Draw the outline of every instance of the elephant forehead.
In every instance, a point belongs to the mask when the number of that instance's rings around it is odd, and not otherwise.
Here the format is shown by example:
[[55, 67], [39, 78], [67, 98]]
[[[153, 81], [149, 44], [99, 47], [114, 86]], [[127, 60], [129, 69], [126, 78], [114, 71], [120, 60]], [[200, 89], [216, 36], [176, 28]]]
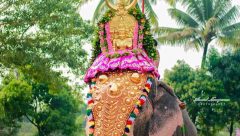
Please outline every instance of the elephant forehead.
[[104, 73], [100, 75], [96, 78], [96, 89], [92, 93], [94, 102], [93, 113], [94, 118], [95, 122], [95, 126], [94, 135], [99, 136], [109, 136], [111, 135], [122, 136], [126, 123], [127, 119], [129, 118], [130, 114], [133, 110], [135, 104], [138, 100], [141, 95], [143, 95], [142, 89], [144, 88], [148, 75], [149, 74], [143, 74], [137, 73], [133, 71], [126, 71], [120, 73], [112, 72]]

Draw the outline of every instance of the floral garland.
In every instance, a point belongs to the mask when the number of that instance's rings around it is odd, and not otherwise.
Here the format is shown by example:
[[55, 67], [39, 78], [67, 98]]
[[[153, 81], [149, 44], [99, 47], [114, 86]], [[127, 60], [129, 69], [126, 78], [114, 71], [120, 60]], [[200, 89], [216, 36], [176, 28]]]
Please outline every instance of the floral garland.
[[140, 49], [133, 49], [133, 50], [119, 51], [120, 52], [109, 53], [105, 52], [104, 54], [109, 58], [116, 58], [124, 56], [127, 56], [131, 54], [138, 55], [136, 54], [141, 54], [143, 51]]
[[[146, 52], [149, 57], [153, 59], [156, 59], [157, 53], [156, 54], [156, 49], [154, 46], [154, 39], [151, 33], [150, 32], [150, 26], [149, 22], [146, 18], [144, 14], [138, 8], [134, 8], [129, 11], [129, 14], [134, 16], [137, 20], [139, 25], [138, 38], [138, 48], [143, 48]], [[115, 13], [112, 11], [110, 10], [105, 13], [105, 14], [99, 22], [98, 24], [98, 28], [96, 31], [95, 42], [94, 40], [93, 46], [92, 59], [92, 63], [98, 55], [102, 52], [105, 53], [103, 52], [107, 53], [109, 49], [107, 47], [106, 35], [105, 24], [111, 20], [111, 18], [115, 16]], [[114, 55], [107, 55], [111, 58], [115, 58], [123, 55], [117, 53]], [[101, 52], [101, 48], [103, 49]], [[136, 38], [138, 37], [133, 37]]]
[[152, 86], [152, 80], [151, 82], [152, 78], [150, 76], [147, 80], [146, 85], [145, 83], [145, 88], [143, 90], [143, 96], [142, 94], [136, 103], [132, 112], [129, 117], [129, 118], [126, 123], [125, 132], [123, 135], [124, 136], [128, 136], [130, 132], [130, 130], [132, 126], [133, 125], [136, 118], [139, 113], [139, 110], [143, 109], [142, 108], [142, 107], [146, 101], [147, 98]]
[[90, 85], [90, 90], [88, 94], [87, 95], [87, 105], [88, 103], [87, 112], [88, 119], [89, 131], [89, 136], [93, 136], [95, 124], [92, 111], [93, 106], [94, 102], [92, 97], [92, 93], [95, 88], [96, 82], [91, 82]]

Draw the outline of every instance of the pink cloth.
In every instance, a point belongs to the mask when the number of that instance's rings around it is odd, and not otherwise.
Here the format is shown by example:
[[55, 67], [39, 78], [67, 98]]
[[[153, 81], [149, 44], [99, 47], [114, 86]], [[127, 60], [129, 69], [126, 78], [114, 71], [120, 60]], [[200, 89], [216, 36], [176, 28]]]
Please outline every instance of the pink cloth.
[[[134, 28], [134, 31], [133, 36], [134, 34], [133, 41], [133, 49], [137, 49], [137, 48], [142, 50], [141, 53], [136, 54], [132, 53], [132, 51], [128, 49], [124, 51], [118, 51], [114, 52], [112, 43], [111, 38], [109, 22], [105, 24], [106, 35], [106, 39], [108, 46], [108, 53], [112, 55], [112, 54], [116, 53], [123, 54], [124, 52], [128, 52], [130, 54], [126, 56], [123, 56], [116, 58], [110, 58], [105, 55], [106, 51], [106, 49], [102, 47], [101, 46], [102, 53], [95, 60], [92, 65], [88, 70], [84, 78], [84, 82], [89, 82], [91, 78], [95, 77], [98, 72], [103, 73], [108, 71], [119, 70], [132, 70], [137, 71], [141, 73], [146, 72], [150, 72], [157, 77], [159, 77], [160, 76], [154, 63], [147, 55], [143, 50], [142, 47], [142, 43], [138, 43], [138, 39], [143, 40], [143, 35], [138, 36], [138, 29], [143, 29], [144, 27], [143, 26], [139, 26], [137, 22]], [[103, 37], [103, 33], [102, 31], [99, 33], [100, 37], [100, 42], [103, 43], [104, 41]]]
[[127, 56], [123, 56], [116, 58], [111, 58], [111, 59], [105, 56], [103, 53], [98, 56], [95, 60], [92, 65], [87, 71], [86, 76], [85, 74], [84, 80], [85, 82], [89, 82], [91, 78], [93, 78], [95, 77], [97, 73], [101, 72], [101, 73], [109, 71], [118, 70], [116, 69], [123, 70], [132, 70], [140, 72], [140, 73], [145, 72], [150, 72], [157, 77], [159, 77], [160, 76], [152, 60], [147, 56], [145, 52], [140, 53], [142, 54], [137, 54], [131, 53]]

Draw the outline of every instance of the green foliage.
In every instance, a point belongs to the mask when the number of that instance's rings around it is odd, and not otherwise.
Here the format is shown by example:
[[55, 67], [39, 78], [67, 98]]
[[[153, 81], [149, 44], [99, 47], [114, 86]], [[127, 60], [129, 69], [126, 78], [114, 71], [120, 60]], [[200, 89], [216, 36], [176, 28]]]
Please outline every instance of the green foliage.
[[0, 12], [1, 14], [0, 25], [1, 29], [0, 34], [0, 52], [1, 56], [0, 61], [1, 67], [10, 68], [15, 68], [31, 78], [40, 82], [46, 82], [52, 85], [56, 85], [59, 81], [60, 73], [56, 72], [51, 68], [55, 67], [64, 66], [68, 67], [76, 74], [83, 74], [86, 66], [86, 53], [82, 48], [82, 44], [83, 40], [88, 38], [93, 30], [89, 23], [83, 21], [77, 12], [78, 4], [79, 0], [45, 0], [41, 1], [37, 0], [26, 1], [20, 0], [5, 0], [1, 2]]
[[164, 76], [164, 80], [168, 82], [174, 89], [176, 93], [187, 105], [187, 109], [191, 118], [198, 128], [199, 134], [206, 135], [212, 135], [218, 131], [223, 126], [218, 119], [221, 113], [219, 112], [220, 106], [214, 105], [215, 103], [199, 102], [195, 100], [201, 99], [205, 99], [209, 100], [213, 98], [220, 99], [224, 98], [224, 93], [221, 81], [214, 79], [207, 71], [199, 69], [195, 70], [193, 69], [187, 64], [183, 61], [178, 61], [171, 71], [167, 70]]
[[240, 22], [238, 22], [240, 10], [238, 6], [232, 6], [231, 1], [227, 0], [179, 0], [179, 2], [187, 11], [183, 11], [175, 7], [168, 9], [169, 13], [174, 20], [179, 24], [179, 28], [161, 27], [154, 29], [158, 36], [158, 41], [163, 44], [178, 45], [182, 45], [185, 49], [189, 49], [193, 48], [199, 50], [201, 47], [203, 50], [202, 63], [202, 67], [204, 67], [206, 59], [208, 48], [211, 42], [215, 40], [221, 45], [225, 46], [230, 45], [235, 48], [239, 47], [240, 43], [240, 39], [239, 35], [240, 31]]
[[[22, 122], [30, 122], [38, 129], [39, 135], [48, 135], [56, 132], [63, 135], [74, 135], [75, 132], [82, 133], [82, 126], [77, 126], [76, 122], [76, 118], [82, 118], [82, 105], [84, 105], [82, 101], [81, 95], [75, 95], [73, 89], [68, 86], [65, 79], [54, 69], [62, 66], [66, 67], [76, 75], [83, 75], [87, 64], [86, 57], [86, 53], [82, 48], [83, 41], [90, 39], [93, 28], [88, 22], [83, 21], [77, 12], [79, 1], [77, 0], [26, 0], [2, 0], [0, 10], [0, 68], [1, 72], [0, 97], [0, 135], [15, 135]], [[80, 89], [76, 92], [79, 94]]]
[[0, 126], [1, 130], [0, 134], [2, 135], [11, 136], [16, 134], [18, 129], [20, 126], [18, 122], [22, 120], [22, 118], [21, 118], [31, 107], [32, 106], [28, 105], [31, 101], [31, 86], [26, 83], [25, 81], [21, 80], [15, 80], [10, 77], [12, 76], [10, 76], [3, 81], [3, 86], [1, 87], [0, 94], [0, 103], [1, 109]]
[[82, 113], [82, 106], [79, 104], [84, 105], [82, 101], [81, 102], [81, 97], [75, 98], [71, 92], [71, 88], [63, 84], [58, 84], [61, 86], [61, 90], [54, 91], [49, 89], [49, 87], [45, 84], [34, 83], [30, 84], [25, 81], [14, 79], [7, 84], [5, 84], [0, 92], [0, 102], [3, 106], [4, 110], [4, 123], [11, 125], [16, 124], [16, 121], [22, 121], [22, 119], [27, 120], [37, 128], [40, 136], [44, 136], [49, 135], [56, 132], [63, 135], [74, 135], [77, 130], [78, 134], [83, 132], [83, 129], [78, 128], [82, 128], [83, 122], [76, 122], [77, 118], [79, 120], [84, 117], [80, 115], [84, 113]]
[[[8, 85], [4, 86], [0, 92], [0, 96], [1, 104], [3, 105], [4, 109], [5, 115], [6, 116], [10, 119], [15, 120], [13, 119], [19, 118], [24, 115], [24, 113], [28, 112], [29, 109], [31, 109], [31, 107], [29, 104], [31, 100], [31, 92], [32, 90], [30, 85], [29, 85], [24, 81], [16, 80], [12, 80]], [[24, 107], [26, 108], [23, 108]]]
[[[218, 131], [224, 129], [222, 128], [227, 127], [230, 134], [232, 134], [234, 130], [234, 127], [240, 118], [239, 117], [240, 110], [239, 81], [240, 73], [239, 69], [240, 58], [240, 51], [238, 50], [234, 52], [228, 51], [222, 55], [217, 52], [216, 50], [212, 49], [209, 54], [207, 64], [206, 63], [207, 69], [193, 69], [187, 64], [183, 61], [178, 61], [176, 65], [170, 70], [165, 70], [164, 80], [170, 84], [174, 89], [176, 93], [183, 101], [187, 103], [187, 109], [191, 118], [196, 125], [198, 129], [199, 134], [204, 136], [207, 135], [216, 135]], [[214, 99], [225, 99], [230, 101], [217, 102], [210, 101]], [[197, 101], [203, 99], [208, 101]]]
[[227, 124], [230, 135], [233, 134], [234, 129], [234, 125], [240, 120], [240, 114], [239, 116], [240, 110], [240, 85], [239, 87], [240, 81], [240, 50], [232, 51], [227, 51], [222, 55], [221, 55], [215, 50], [211, 50], [210, 53], [208, 60], [209, 61], [208, 66], [209, 71], [213, 74], [215, 78], [217, 78], [221, 80], [226, 94], [229, 98], [231, 102], [224, 106], [224, 110], [222, 119], [225, 120], [226, 124]]
[[221, 56], [214, 51], [211, 51], [211, 53], [209, 57], [209, 71], [210, 71], [218, 78], [223, 81], [223, 84], [227, 94], [235, 101], [239, 101], [240, 91], [239, 93], [240, 88], [239, 83], [240, 85], [240, 64], [239, 66], [240, 60], [240, 50], [236, 50], [235, 52], [227, 51]]

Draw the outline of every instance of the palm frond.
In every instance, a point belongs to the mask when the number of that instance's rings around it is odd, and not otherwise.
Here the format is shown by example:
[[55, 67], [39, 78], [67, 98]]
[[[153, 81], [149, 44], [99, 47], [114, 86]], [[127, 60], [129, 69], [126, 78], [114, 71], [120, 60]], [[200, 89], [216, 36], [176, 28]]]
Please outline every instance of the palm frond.
[[184, 12], [178, 9], [174, 8], [169, 8], [171, 9], [168, 9], [169, 14], [170, 12], [171, 17], [175, 19], [177, 22], [178, 23], [183, 26], [192, 27], [196, 27], [200, 25], [195, 21], [195, 19], [191, 17], [191, 16]]
[[150, 22], [154, 27], [158, 27], [159, 23], [158, 25], [158, 18], [154, 10], [153, 9], [149, 0], [145, 0], [145, 7], [147, 16], [150, 21]]
[[231, 7], [231, 1], [227, 0], [214, 0], [214, 7], [213, 16], [216, 17], [220, 18], [221, 17], [225, 14], [226, 14], [226, 13]]
[[222, 32], [226, 34], [227, 32], [240, 31], [240, 22], [224, 27], [222, 30]]
[[189, 41], [183, 46], [185, 51], [187, 51], [191, 49], [196, 49], [194, 50], [199, 51], [201, 47], [202, 44], [201, 41], [202, 40], [200, 36], [199, 38], [193, 38], [189, 39]]
[[232, 46], [240, 47], [240, 22], [233, 24], [222, 29], [222, 35], [219, 36], [218, 39], [219, 44], [223, 46], [231, 45]]
[[183, 28], [177, 28], [163, 27], [156, 27], [158, 28], [154, 28], [153, 27], [152, 32], [158, 36], [165, 35], [165, 34], [169, 34], [177, 32], [179, 32], [183, 31]]
[[240, 13], [239, 8], [238, 6], [234, 6], [227, 12], [226, 13], [226, 14], [219, 18], [218, 26], [224, 26], [228, 25], [234, 21], [237, 21], [235, 20], [239, 17]]
[[237, 37], [228, 37], [222, 36], [224, 37], [219, 37], [217, 40], [218, 45], [223, 46], [230, 46], [236, 48], [240, 48], [240, 37], [239, 36]]
[[212, 17], [213, 13], [213, 0], [202, 0], [203, 6], [204, 19], [207, 20]]
[[[182, 46], [184, 49], [185, 50], [194, 49], [198, 51], [201, 47], [200, 46], [196, 41], [194, 41], [193, 37], [189, 36], [187, 37], [185, 37], [180, 39], [176, 39], [166, 40], [166, 38], [164, 37], [160, 37], [157, 39], [159, 43], [163, 44], [164, 45], [178, 46]], [[188, 41], [192, 41], [196, 43], [191, 43]]]
[[158, 37], [157, 39], [160, 43], [164, 44], [179, 45], [183, 44], [183, 45], [187, 43], [190, 39], [194, 38], [195, 34], [196, 36], [196, 31], [195, 33], [194, 29], [190, 28], [186, 28], [181, 31], [178, 31], [166, 34], [164, 34]]
[[[185, 29], [181, 28], [175, 28], [161, 27], [159, 28], [153, 30], [153, 31], [159, 38], [160, 43], [167, 44], [171, 44], [178, 45], [182, 44], [183, 47], [186, 51], [190, 49], [197, 49], [195, 50], [199, 51], [201, 43], [200, 44], [201, 40], [201, 37], [197, 38], [193, 36], [195, 35], [199, 35], [197, 31], [193, 28], [189, 28]], [[190, 36], [192, 38], [186, 38]], [[192, 34], [195, 33], [197, 34]]]
[[183, 7], [184, 6], [188, 7], [187, 8], [187, 13], [188, 13], [197, 19], [199, 22], [204, 23], [204, 17], [203, 13], [204, 15], [203, 10], [203, 5], [201, 0], [182, 0]]
[[95, 23], [100, 19], [101, 15], [105, 9], [106, 8], [105, 1], [106, 0], [100, 0], [100, 1], [97, 6], [94, 12], [92, 20], [94, 24]]
[[155, 4], [153, 5], [157, 4], [157, 0], [151, 0], [149, 1], [151, 4]]
[[176, 6], [176, 2], [179, 0], [165, 0], [168, 4], [174, 7]]

